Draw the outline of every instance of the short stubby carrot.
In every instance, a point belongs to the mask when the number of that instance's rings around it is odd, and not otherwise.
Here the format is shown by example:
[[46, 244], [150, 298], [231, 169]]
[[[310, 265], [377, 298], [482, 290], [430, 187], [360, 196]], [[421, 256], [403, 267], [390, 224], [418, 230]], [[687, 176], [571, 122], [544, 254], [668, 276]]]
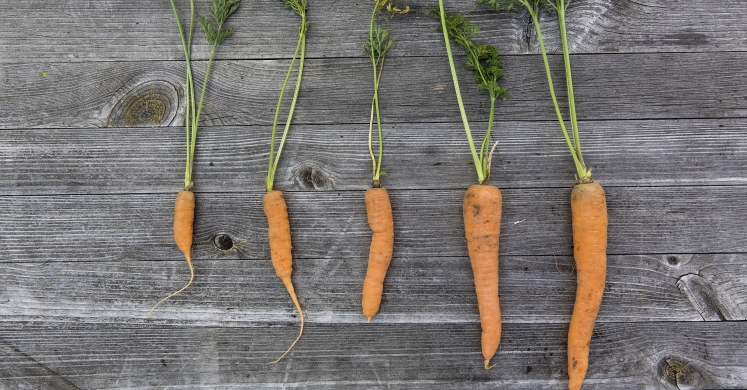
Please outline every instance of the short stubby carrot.
[[300, 338], [303, 332], [304, 324], [304, 315], [294, 289], [291, 278], [292, 270], [292, 250], [290, 230], [287, 208], [282, 192], [277, 190], [273, 190], [266, 193], [263, 198], [264, 211], [268, 221], [268, 232], [272, 263], [277, 275], [282, 281], [291, 297], [299, 313], [301, 324], [301, 328], [298, 336], [288, 349], [276, 360], [270, 363], [277, 363], [293, 348]]
[[500, 191], [497, 187], [488, 185], [471, 185], [464, 196], [463, 211], [466, 238], [474, 279], [482, 330], [481, 341], [485, 369], [489, 369], [489, 361], [496, 352], [500, 343], [501, 333], [501, 317], [498, 292], [498, 261], [500, 228], [502, 212], [502, 196]]
[[193, 231], [195, 200], [194, 192], [185, 189], [178, 193], [175, 204], [174, 223], [174, 238], [178, 248], [182, 251], [190, 268], [192, 268], [191, 257], [191, 250], [193, 242]]
[[568, 334], [568, 361], [569, 389], [574, 390], [580, 389], [587, 371], [590, 342], [596, 318], [601, 304], [606, 278], [606, 255], [608, 219], [604, 189], [597, 182], [578, 184], [573, 188], [571, 196], [572, 223], [575, 259], [577, 272], [577, 287], [575, 303]]
[[194, 220], [195, 200], [194, 193], [188, 189], [184, 189], [178, 193], [175, 203], [174, 220], [174, 238], [177, 246], [184, 255], [190, 270], [190, 279], [186, 285], [162, 299], [151, 308], [146, 317], [150, 317], [154, 310], [163, 302], [180, 293], [190, 286], [194, 279], [194, 269], [191, 260], [191, 250], [193, 242], [193, 228]]
[[379, 309], [382, 297], [384, 280], [393, 255], [394, 231], [392, 211], [391, 205], [387, 190], [383, 188], [369, 188], [365, 195], [365, 200], [369, 226], [373, 233], [369, 254], [369, 259], [367, 272], [363, 287], [362, 298], [362, 309], [369, 322]]

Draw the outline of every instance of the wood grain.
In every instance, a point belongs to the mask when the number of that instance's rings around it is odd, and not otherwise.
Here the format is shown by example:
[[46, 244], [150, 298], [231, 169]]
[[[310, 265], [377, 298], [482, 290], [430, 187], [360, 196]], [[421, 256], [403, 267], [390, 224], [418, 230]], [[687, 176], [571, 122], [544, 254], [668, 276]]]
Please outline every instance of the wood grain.
[[[1, 262], [34, 262], [83, 260], [105, 262], [129, 260], [172, 260], [181, 258], [172, 238], [173, 203], [175, 195], [139, 195], [118, 195], [10, 196], [0, 198]], [[608, 254], [693, 253], [727, 253], [744, 252], [747, 242], [743, 235], [723, 233], [739, 231], [746, 217], [743, 205], [746, 201], [744, 189], [738, 186], [713, 186], [709, 187], [617, 187], [606, 190], [610, 221]], [[327, 193], [293, 192], [286, 193], [291, 224], [295, 258], [363, 258], [370, 238], [363, 205], [363, 191], [340, 191]], [[423, 256], [463, 256], [466, 251], [461, 214], [462, 190], [394, 191], [390, 193], [395, 223], [395, 257]], [[572, 254], [569, 205], [570, 188], [504, 190], [504, 204], [501, 247], [502, 255], [536, 255], [559, 256]], [[238, 245], [237, 255], [242, 259], [267, 259], [266, 221], [261, 212], [261, 189], [254, 192], [229, 194], [197, 192], [194, 259], [211, 259], [219, 255], [211, 240], [218, 234], [228, 234]]]
[[[573, 58], [575, 93], [579, 121], [602, 120], [722, 118], [742, 118], [746, 116], [747, 88], [741, 81], [747, 77], [744, 65], [747, 52], [729, 52], [714, 56], [709, 53], [658, 53], [581, 55]], [[137, 62], [39, 63], [37, 69], [24, 64], [6, 64], [0, 66], [5, 74], [0, 112], [0, 128], [59, 128], [106, 127], [112, 122], [111, 111], [121, 99], [136, 85], [155, 83], [160, 86], [172, 84], [174, 91], [182, 90], [183, 64], [173, 61]], [[380, 87], [382, 120], [386, 123], [461, 123], [447, 60], [444, 56], [435, 57], [393, 58], [386, 62], [390, 72], [383, 76]], [[219, 61], [215, 63], [201, 118], [201, 126], [270, 124], [288, 60], [248, 60], [243, 61]], [[305, 76], [294, 118], [295, 124], [368, 124], [372, 90], [370, 78], [370, 60], [361, 58], [310, 59], [304, 72]], [[507, 100], [497, 105], [496, 117], [499, 127], [501, 121], [556, 121], [540, 56], [508, 56], [504, 58], [506, 76], [503, 83], [511, 92]], [[477, 91], [465, 67], [459, 66], [459, 72], [467, 112], [472, 121], [487, 121], [490, 100], [483, 91]], [[553, 56], [551, 60], [556, 80], [562, 80], [562, 56]], [[694, 83], [692, 77], [705, 69], [718, 69], [708, 75], [708, 82]], [[200, 63], [194, 63], [195, 78], [202, 80]], [[182, 107], [172, 123], [181, 124]], [[561, 88], [557, 88], [560, 101], [565, 101]], [[151, 114], [154, 118], [156, 125], [165, 119]], [[39, 68], [47, 73], [45, 78], [39, 74]], [[165, 98], [160, 101], [166, 106], [169, 99]]]
[[[195, 259], [196, 280], [189, 289], [160, 306], [149, 321], [144, 316], [156, 301], [184, 284], [190, 275], [184, 261], [123, 261], [112, 263], [81, 261], [60, 261], [49, 263], [0, 263], [0, 293], [1, 321], [39, 321], [58, 323], [139, 325], [153, 323], [194, 327], [217, 326], [238, 327], [277, 323], [295, 324], [296, 312], [268, 259], [236, 260], [237, 254], [228, 252], [214, 260]], [[747, 316], [747, 257], [741, 254], [707, 255], [610, 255], [606, 291], [597, 323], [630, 323], [678, 321], [744, 321]], [[417, 323], [428, 324], [479, 323], [471, 270], [468, 257], [395, 257], [385, 280], [382, 308], [374, 323], [382, 324]], [[500, 267], [500, 293], [503, 324], [524, 323], [567, 324], [570, 319], [575, 291], [573, 259], [567, 256], [502, 256]], [[363, 255], [337, 258], [305, 259], [294, 262], [293, 280], [309, 324], [365, 324], [360, 308], [361, 287], [365, 276], [366, 259]], [[703, 302], [718, 302], [720, 316], [704, 314]], [[683, 282], [691, 287], [693, 275], [699, 275], [698, 292], [683, 288]]]
[[[510, 386], [522, 389], [563, 387], [565, 383], [565, 325], [547, 324], [507, 324], [494, 369], [487, 371], [480, 365], [479, 324], [403, 324], [309, 325], [302, 339], [281, 364], [267, 365], [294, 336], [295, 326], [270, 326], [231, 328], [216, 327], [190, 328], [154, 325], [130, 326], [101, 326], [94, 329], [74, 324], [48, 326], [25, 323], [5, 323], [0, 338], [59, 373], [80, 388], [182, 388], [225, 387], [278, 388], [282, 387], [325, 388], [385, 387], [390, 388], [457, 388], [461, 385], [481, 389]], [[633, 324], [599, 324], [591, 345], [590, 366], [585, 387], [591, 389], [668, 388], [736, 388], [747, 382], [747, 370], [742, 363], [747, 356], [746, 322], [701, 323], [649, 322]], [[14, 361], [0, 360], [6, 365], [16, 365]], [[15, 383], [5, 377], [0, 383]]]
[[[0, 175], [0, 195], [21, 195], [148, 193], [172, 194], [179, 190], [184, 164], [183, 128], [167, 127], [155, 131], [151, 128], [53, 129], [24, 129], [0, 131], [0, 156], [5, 174]], [[696, 120], [598, 121], [584, 123], [583, 145], [586, 158], [596, 180], [606, 186], [677, 186], [746, 185], [747, 179], [744, 168], [747, 164], [747, 123], [740, 119]], [[286, 191], [320, 191], [365, 190], [370, 186], [371, 165], [366, 145], [367, 125], [299, 125], [293, 127], [276, 175], [276, 186]], [[385, 125], [384, 185], [391, 189], [445, 189], [464, 190], [476, 180], [464, 133], [456, 124], [400, 123]], [[556, 122], [507, 121], [498, 124], [492, 140], [499, 142], [493, 162], [491, 182], [504, 189], [568, 187], [574, 183], [572, 162]], [[264, 186], [268, 148], [268, 126], [218, 126], [201, 132], [195, 161], [194, 180], [199, 191], [228, 193], [258, 190]], [[485, 123], [475, 123], [477, 132]]]
[[[0, 4], [5, 20], [0, 36], [0, 51], [7, 54], [0, 59], [3, 63], [34, 63], [38, 61], [63, 61], [68, 62], [115, 61], [181, 60], [183, 55], [169, 2], [164, 0], [142, 3], [60, 0], [51, 6], [43, 2], [2, 0]], [[666, 0], [578, 0], [568, 9], [567, 18], [569, 40], [572, 53], [691, 52], [745, 51], [747, 34], [743, 27], [747, 21], [747, 5], [736, 0], [717, 7], [709, 0], [688, 1], [686, 6]], [[245, 3], [229, 22], [237, 31], [219, 50], [219, 57], [237, 59], [288, 58], [292, 55], [299, 18], [278, 0], [259, 0]], [[365, 41], [371, 8], [370, 1], [325, 0], [322, 4], [310, 4], [308, 51], [310, 58], [331, 57], [365, 57], [362, 46]], [[490, 8], [470, 0], [452, 0], [445, 5], [450, 12], [462, 12], [483, 29], [480, 38], [491, 43], [507, 54], [539, 53], [538, 43], [526, 11], [497, 14]], [[392, 20], [392, 36], [398, 43], [391, 56], [428, 56], [444, 54], [442, 38], [436, 28], [438, 22], [427, 13], [435, 4], [426, 0], [412, 0], [400, 3], [410, 5], [413, 11]], [[556, 19], [543, 13], [541, 24], [549, 51], [557, 53], [560, 47]], [[207, 58], [207, 46], [201, 32], [197, 30], [195, 56]], [[207, 14], [207, 4], [197, 1], [198, 13]]]

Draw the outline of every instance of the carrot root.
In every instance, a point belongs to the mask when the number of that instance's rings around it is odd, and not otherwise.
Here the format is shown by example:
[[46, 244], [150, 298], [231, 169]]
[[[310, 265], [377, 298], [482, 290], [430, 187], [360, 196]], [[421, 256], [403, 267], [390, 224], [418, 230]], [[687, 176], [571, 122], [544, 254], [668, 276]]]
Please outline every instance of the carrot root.
[[500, 226], [502, 210], [502, 197], [499, 189], [495, 186], [483, 185], [472, 185], [466, 192], [464, 197], [463, 212], [465, 232], [474, 279], [482, 330], [481, 343], [485, 369], [490, 369], [489, 362], [498, 349], [501, 335], [501, 323], [498, 290], [498, 261]]
[[570, 390], [580, 390], [587, 371], [590, 343], [594, 326], [602, 300], [606, 276], [606, 254], [608, 221], [605, 194], [603, 188], [597, 183], [576, 184], [571, 195], [571, 203], [574, 250], [577, 272], [577, 287], [575, 303], [568, 334], [568, 369]]
[[153, 312], [160, 304], [183, 291], [191, 285], [194, 279], [194, 271], [191, 259], [191, 250], [193, 242], [193, 230], [194, 218], [195, 200], [194, 193], [187, 189], [179, 192], [175, 201], [174, 224], [174, 238], [177, 246], [184, 255], [190, 270], [190, 278], [187, 284], [180, 289], [162, 299], [152, 307], [148, 313], [146, 318], [150, 318]]
[[364, 281], [362, 293], [362, 310], [369, 322], [379, 310], [382, 297], [384, 280], [393, 255], [394, 232], [392, 210], [387, 190], [383, 188], [369, 188], [365, 195], [365, 200], [369, 226], [373, 233], [369, 254], [367, 273]]
[[286, 351], [276, 360], [269, 364], [273, 364], [278, 362], [287, 355], [300, 339], [304, 328], [304, 315], [294, 289], [291, 278], [292, 270], [292, 250], [289, 219], [288, 218], [287, 207], [281, 191], [273, 190], [265, 194], [263, 198], [264, 211], [268, 221], [268, 232], [272, 263], [277, 275], [283, 283], [292, 299], [300, 317], [301, 325], [299, 333], [297, 337]]

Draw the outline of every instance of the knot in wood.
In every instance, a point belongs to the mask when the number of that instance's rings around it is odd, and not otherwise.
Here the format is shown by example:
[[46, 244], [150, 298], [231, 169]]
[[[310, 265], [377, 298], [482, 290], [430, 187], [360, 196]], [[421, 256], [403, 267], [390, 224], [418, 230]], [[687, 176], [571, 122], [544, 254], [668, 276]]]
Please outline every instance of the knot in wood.
[[227, 234], [217, 234], [213, 239], [213, 243], [218, 250], [227, 251], [232, 250], [234, 245], [232, 238]]
[[319, 168], [312, 166], [303, 166], [297, 170], [296, 175], [297, 180], [304, 189], [315, 190], [322, 190], [329, 189], [330, 181], [325, 173]]
[[133, 87], [124, 93], [111, 110], [108, 121], [109, 127], [152, 127], [169, 125], [177, 114], [179, 98], [176, 88], [170, 82], [156, 80], [144, 82]]

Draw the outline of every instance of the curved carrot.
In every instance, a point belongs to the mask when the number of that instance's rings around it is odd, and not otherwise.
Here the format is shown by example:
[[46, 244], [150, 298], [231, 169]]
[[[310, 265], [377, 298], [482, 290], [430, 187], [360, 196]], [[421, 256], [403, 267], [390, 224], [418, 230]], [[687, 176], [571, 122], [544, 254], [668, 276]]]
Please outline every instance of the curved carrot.
[[174, 238], [178, 248], [181, 250], [185, 257], [190, 270], [190, 278], [187, 284], [180, 289], [162, 299], [151, 308], [147, 316], [150, 317], [155, 308], [168, 299], [180, 293], [190, 286], [194, 279], [194, 271], [191, 260], [191, 250], [193, 242], [193, 231], [195, 200], [194, 193], [187, 189], [179, 192], [175, 201], [174, 224]]
[[466, 238], [474, 277], [482, 331], [481, 342], [485, 369], [489, 369], [489, 361], [496, 352], [500, 343], [501, 331], [501, 324], [498, 291], [498, 261], [500, 226], [502, 210], [502, 196], [500, 191], [497, 187], [488, 185], [471, 185], [464, 196], [463, 211]]
[[606, 253], [608, 221], [604, 189], [597, 183], [577, 184], [572, 190], [571, 201], [574, 254], [577, 272], [577, 287], [575, 303], [568, 334], [568, 361], [569, 389], [574, 390], [580, 389], [588, 368], [588, 359], [591, 336], [602, 299], [606, 275]]
[[292, 268], [291, 242], [290, 227], [286, 204], [281, 191], [274, 190], [266, 193], [263, 198], [264, 211], [268, 221], [268, 230], [272, 264], [275, 269], [277, 275], [282, 281], [289, 293], [299, 313], [301, 324], [299, 335], [286, 351], [276, 360], [270, 364], [279, 362], [295, 345], [302, 335], [304, 326], [304, 316], [293, 286], [291, 278]]
[[394, 229], [393, 224], [392, 209], [387, 190], [383, 188], [369, 188], [365, 195], [365, 200], [369, 226], [373, 233], [369, 254], [369, 260], [367, 272], [363, 287], [362, 298], [362, 305], [363, 313], [370, 323], [372, 317], [379, 311], [383, 289], [383, 282], [393, 254]]

